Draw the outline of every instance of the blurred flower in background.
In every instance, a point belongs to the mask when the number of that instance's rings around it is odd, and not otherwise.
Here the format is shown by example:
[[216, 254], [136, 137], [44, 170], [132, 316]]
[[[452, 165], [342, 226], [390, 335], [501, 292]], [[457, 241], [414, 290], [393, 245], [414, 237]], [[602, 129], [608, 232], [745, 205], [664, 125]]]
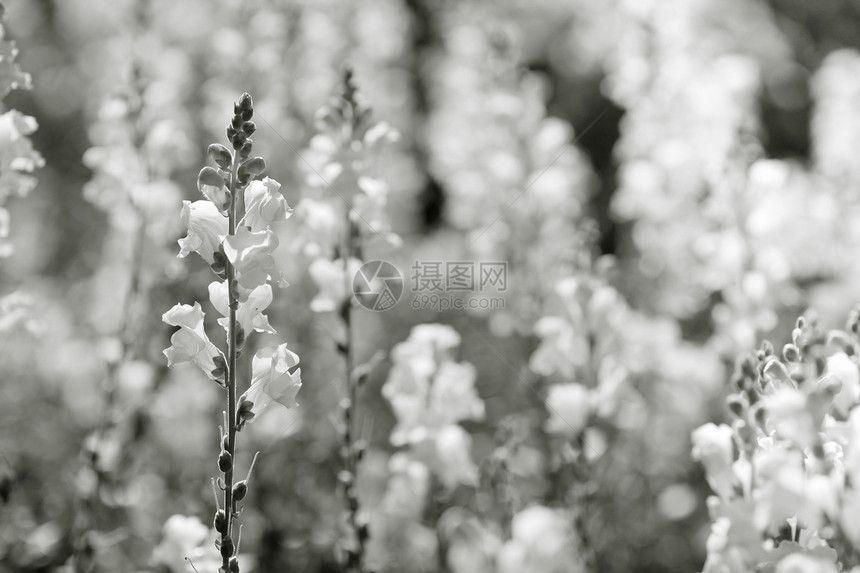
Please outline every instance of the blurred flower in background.
[[[215, 571], [220, 563], [210, 522], [212, 460], [217, 454], [219, 354], [210, 347], [226, 322], [206, 324], [187, 305], [166, 315], [178, 332], [158, 320], [178, 300], [192, 300], [209, 289], [211, 264], [226, 256], [239, 274], [242, 329], [258, 332], [238, 373], [241, 391], [256, 404], [236, 464], [246, 468], [256, 450], [262, 451], [242, 513], [241, 571], [335, 571], [346, 528], [341, 517], [342, 307], [361, 262], [385, 261], [400, 272], [405, 292], [387, 310], [351, 309], [352, 354], [363, 382], [355, 402], [362, 453], [349, 483], [367, 515], [367, 565], [377, 572], [748, 571], [762, 563], [776, 572], [849, 570], [860, 565], [860, 536], [853, 524], [856, 414], [860, 392], [855, 333], [829, 334], [857, 303], [860, 284], [856, 147], [860, 137], [860, 16], [848, 0], [803, 4], [786, 0], [451, 2], [428, 0], [313, 2], [270, 0], [6, 0], [0, 51], [0, 344], [0, 570]], [[222, 139], [223, 116], [243, 91], [255, 98], [255, 149], [269, 164], [266, 178], [251, 182], [242, 198], [249, 215], [221, 253], [227, 221], [208, 198], [224, 202], [224, 187], [194, 180], [209, 142]], [[345, 203], [362, 239], [343, 253]], [[793, 323], [808, 308], [816, 308], [822, 335]], [[492, 292], [480, 270], [502, 263], [505, 275]], [[227, 291], [216, 283], [209, 291], [217, 311], [227, 313]], [[291, 288], [273, 297], [264, 275]], [[474, 285], [447, 269], [474, 268]], [[343, 97], [345, 67], [358, 94]], [[447, 304], [416, 305], [424, 294]]]

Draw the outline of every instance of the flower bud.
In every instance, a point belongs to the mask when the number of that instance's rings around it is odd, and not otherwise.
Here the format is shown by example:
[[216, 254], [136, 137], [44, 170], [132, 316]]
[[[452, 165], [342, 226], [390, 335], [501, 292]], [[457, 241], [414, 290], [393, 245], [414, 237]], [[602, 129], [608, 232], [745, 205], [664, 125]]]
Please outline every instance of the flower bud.
[[218, 465], [220, 470], [225, 473], [231, 469], [232, 465], [232, 456], [227, 450], [222, 450], [219, 456], [218, 461]]
[[791, 343], [789, 343], [784, 346], [782, 351], [784, 359], [788, 362], [798, 362], [800, 359], [800, 352], [797, 346]]
[[246, 480], [241, 480], [234, 485], [233, 490], [233, 499], [234, 503], [238, 502], [243, 500], [247, 494], [248, 488]]
[[253, 176], [262, 174], [266, 168], [266, 163], [262, 157], [256, 156], [245, 161], [239, 166], [239, 175], [253, 175]]
[[736, 416], [740, 418], [743, 417], [744, 407], [743, 399], [738, 394], [732, 394], [726, 399], [729, 410]]
[[354, 480], [352, 472], [347, 470], [343, 470], [338, 473], [338, 480], [345, 485], [351, 485]]
[[740, 368], [741, 372], [745, 377], [754, 379], [757, 375], [756, 368], [756, 359], [749, 355], [745, 355], [741, 362]]
[[222, 509], [217, 509], [214, 519], [214, 529], [219, 533], [224, 533], [226, 529], [226, 512]]
[[229, 572], [232, 573], [239, 573], [240, 569], [239, 568], [239, 563], [237, 558], [236, 557], [232, 557], [229, 562]]
[[781, 362], [774, 358], [767, 362], [763, 370], [764, 374], [773, 380], [777, 380], [785, 384], [788, 384], [794, 386], [794, 384], [790, 377], [786, 368]]
[[232, 162], [232, 156], [226, 147], [217, 143], [212, 143], [208, 149], [208, 154], [211, 160], [218, 164], [223, 169], [228, 169]]
[[221, 557], [227, 558], [232, 557], [234, 550], [234, 544], [232, 538], [228, 535], [222, 538], [220, 549]]
[[199, 191], [217, 207], [219, 211], [225, 212], [229, 206], [231, 201], [231, 195], [221, 174], [215, 169], [211, 167], [205, 167], [199, 172], [197, 184]]
[[237, 418], [238, 424], [240, 428], [244, 423], [253, 419], [255, 415], [253, 411], [254, 402], [248, 400], [242, 400], [237, 409]]
[[843, 351], [846, 355], [851, 356], [855, 354], [855, 347], [853, 342], [845, 332], [838, 330], [833, 330], [828, 333], [827, 338], [827, 344], [838, 348]]
[[755, 411], [755, 420], [759, 427], [766, 430], [767, 414], [767, 410], [763, 407], [758, 407]]
[[803, 334], [803, 332], [801, 328], [795, 328], [792, 332], [792, 340], [795, 345], [800, 346], [801, 346], [800, 341], [801, 338]]
[[239, 111], [243, 111], [253, 110], [253, 101], [251, 96], [245, 91], [240, 98], [237, 103]]
[[247, 136], [251, 136], [256, 130], [256, 124], [251, 121], [245, 121], [242, 125], [242, 130]]

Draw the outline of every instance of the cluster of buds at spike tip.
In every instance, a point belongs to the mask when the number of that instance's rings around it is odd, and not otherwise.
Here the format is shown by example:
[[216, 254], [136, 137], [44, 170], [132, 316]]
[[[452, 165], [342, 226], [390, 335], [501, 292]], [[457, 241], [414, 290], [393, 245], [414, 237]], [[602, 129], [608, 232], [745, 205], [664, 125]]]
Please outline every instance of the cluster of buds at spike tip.
[[372, 111], [370, 107], [360, 102], [357, 96], [357, 89], [354, 82], [352, 69], [346, 68], [343, 73], [339, 93], [330, 100], [317, 114], [316, 121], [318, 128], [322, 131], [338, 135], [341, 141], [360, 140], [367, 127]]

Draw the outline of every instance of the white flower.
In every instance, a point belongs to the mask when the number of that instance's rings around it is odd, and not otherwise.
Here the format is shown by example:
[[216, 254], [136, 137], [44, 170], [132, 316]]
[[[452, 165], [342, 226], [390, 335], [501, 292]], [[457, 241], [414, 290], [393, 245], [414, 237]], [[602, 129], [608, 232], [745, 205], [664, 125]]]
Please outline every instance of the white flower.
[[535, 334], [541, 339], [541, 343], [530, 359], [529, 366], [532, 371], [540, 375], [545, 376], [556, 374], [569, 379], [574, 375], [576, 367], [582, 364], [584, 359], [589, 355], [586, 341], [574, 331], [573, 327], [567, 319], [554, 316], [547, 316], [538, 320], [534, 328]]
[[460, 484], [475, 486], [478, 481], [478, 469], [471, 457], [472, 438], [460, 425], [452, 424], [444, 427], [438, 432], [435, 438], [436, 457], [434, 467], [439, 478], [446, 487], [453, 488]]
[[210, 266], [214, 261], [214, 252], [218, 251], [221, 243], [228, 233], [228, 221], [211, 202], [201, 200], [196, 202], [183, 201], [181, 220], [188, 230], [187, 236], [178, 241], [181, 250], [178, 256], [183, 258], [193, 251], [198, 253]]
[[808, 407], [806, 395], [791, 388], [784, 387], [765, 397], [762, 403], [768, 415], [768, 426], [773, 429], [778, 437], [793, 441], [802, 447], [811, 446], [817, 439], [817, 432], [812, 415]]
[[485, 406], [475, 390], [476, 368], [471, 364], [467, 363], [443, 362], [439, 367], [432, 383], [430, 399], [428, 410], [434, 414], [434, 423], [444, 424], [460, 422], [466, 420], [482, 420], [485, 413]]
[[264, 179], [251, 181], [245, 189], [244, 193], [246, 213], [243, 220], [245, 225], [249, 226], [253, 232], [265, 230], [271, 223], [288, 219], [292, 213], [285, 199], [279, 190], [281, 186], [276, 180], [266, 177]]
[[570, 517], [563, 512], [542, 506], [533, 506], [523, 510], [514, 516], [511, 526], [512, 538], [503, 546], [498, 556], [498, 573], [505, 573], [563, 573], [584, 571], [584, 567], [575, 549], [573, 532], [570, 523]]
[[307, 198], [303, 198], [297, 205], [295, 211], [297, 217], [300, 221], [301, 237], [297, 244], [301, 246], [305, 255], [309, 257], [327, 256], [340, 239], [340, 218], [336, 210], [328, 202]]
[[452, 327], [447, 325], [432, 323], [434, 324], [420, 324], [415, 326], [411, 331], [408, 341], [415, 344], [429, 346], [434, 350], [447, 351], [455, 348], [461, 343], [461, 338], [457, 331]]
[[273, 402], [277, 402], [289, 408], [297, 405], [295, 398], [301, 386], [301, 369], [296, 369], [293, 374], [289, 370], [299, 364], [299, 356], [286, 348], [288, 344], [284, 343], [276, 347], [260, 349], [254, 356], [252, 362], [252, 383], [250, 387], [239, 399], [239, 404], [248, 401], [252, 403], [249, 419], [257, 415]]
[[723, 498], [728, 498], [732, 495], [734, 480], [734, 474], [732, 470], [733, 455], [733, 432], [732, 428], [724, 424], [718, 426], [712, 423], [708, 423], [696, 429], [692, 434], [693, 447], [692, 456], [703, 465], [706, 471], [707, 479], [713, 490]]
[[825, 559], [815, 557], [801, 553], [793, 553], [780, 560], [775, 569], [775, 573], [838, 573], [839, 570], [835, 564]]
[[234, 266], [238, 298], [240, 302], [245, 302], [253, 290], [267, 282], [269, 278], [274, 277], [282, 288], [288, 285], [283, 278], [281, 272], [277, 269], [272, 255], [278, 245], [278, 240], [275, 234], [270, 230], [254, 232], [243, 227], [237, 231], [235, 235], [227, 236], [224, 242], [224, 251], [230, 263]]
[[416, 444], [432, 438], [446, 426], [466, 420], [483, 420], [485, 407], [475, 389], [476, 370], [471, 364], [454, 362], [449, 356], [450, 352], [460, 341], [459, 334], [449, 326], [436, 324], [416, 325], [407, 340], [397, 345], [392, 351], [393, 367], [381, 391], [390, 403], [397, 419], [397, 424], [391, 434], [391, 441], [393, 445]]
[[318, 258], [311, 263], [309, 270], [311, 277], [317, 285], [320, 292], [311, 302], [310, 307], [313, 312], [330, 312], [338, 310], [348, 296], [352, 295], [353, 278], [361, 266], [361, 261], [355, 258], [350, 258], [346, 276], [344, 272], [344, 266], [342, 258], [334, 261], [323, 258]]
[[25, 196], [35, 185], [36, 179], [30, 175], [35, 169], [44, 166], [44, 159], [33, 147], [29, 137], [37, 128], [37, 121], [32, 117], [24, 115], [16, 110], [10, 110], [0, 115], [0, 201], [11, 195]]
[[156, 565], [166, 566], [173, 573], [188, 573], [193, 571], [186, 558], [191, 559], [200, 570], [213, 570], [219, 566], [221, 562], [220, 557], [209, 538], [215, 539], [216, 535], [212, 532], [197, 518], [177, 514], [169, 517], [163, 526], [163, 537], [161, 542], [154, 550], [154, 560]]
[[550, 386], [546, 402], [549, 418], [544, 426], [548, 433], [570, 436], [577, 436], [587, 425], [590, 412], [590, 393], [588, 389], [579, 383], [572, 382]]
[[222, 354], [208, 338], [204, 329], [204, 314], [199, 303], [195, 302], [194, 306], [178, 304], [162, 315], [162, 320], [169, 325], [181, 328], [171, 336], [171, 346], [163, 351], [168, 360], [168, 365], [172, 366], [177, 363], [190, 361], [199, 367], [209, 378], [223, 383], [226, 362]]
[[849, 488], [842, 493], [840, 508], [841, 512], [839, 521], [842, 531], [855, 547], [860, 545], [860, 523], [858, 523], [857, 516], [860, 511], [860, 493], [857, 489]]
[[388, 465], [391, 475], [388, 482], [383, 503], [387, 513], [415, 519], [420, 519], [430, 487], [430, 473], [426, 465], [403, 452], [398, 452], [393, 454], [389, 460]]
[[834, 397], [834, 406], [839, 413], [844, 416], [847, 415], [851, 408], [860, 401], [860, 371], [856, 362], [843, 352], [838, 352], [828, 357], [826, 367], [826, 373], [836, 376], [842, 383], [842, 387], [839, 393]]
[[[270, 284], [263, 284], [250, 292], [246, 301], [238, 304], [236, 319], [246, 336], [253, 330], [259, 332], [266, 332], [271, 334], [275, 332], [263, 311], [270, 305], [273, 299], [272, 288]], [[210, 300], [217, 311], [225, 317], [217, 320], [226, 330], [229, 326], [229, 321], [227, 317], [229, 313], [229, 297], [227, 281], [214, 281], [209, 286]]]

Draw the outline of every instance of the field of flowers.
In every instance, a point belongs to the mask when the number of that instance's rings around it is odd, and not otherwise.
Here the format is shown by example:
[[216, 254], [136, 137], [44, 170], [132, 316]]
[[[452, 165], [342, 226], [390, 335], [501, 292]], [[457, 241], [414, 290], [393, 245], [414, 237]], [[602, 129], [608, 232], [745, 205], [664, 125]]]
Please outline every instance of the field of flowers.
[[860, 573], [860, 160], [860, 4], [852, 0], [137, 0], [3, 0], [0, 40], [0, 572], [121, 573], [653, 573]]

